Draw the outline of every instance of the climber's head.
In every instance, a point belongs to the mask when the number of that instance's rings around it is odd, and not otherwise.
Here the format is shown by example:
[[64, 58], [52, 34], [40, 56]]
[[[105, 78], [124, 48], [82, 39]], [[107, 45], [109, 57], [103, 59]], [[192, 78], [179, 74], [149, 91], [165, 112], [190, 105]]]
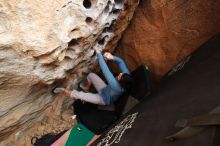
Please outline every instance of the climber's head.
[[117, 78], [120, 84], [125, 91], [129, 91], [131, 89], [133, 82], [134, 82], [132, 77], [130, 77], [132, 76], [126, 73], [120, 73]]

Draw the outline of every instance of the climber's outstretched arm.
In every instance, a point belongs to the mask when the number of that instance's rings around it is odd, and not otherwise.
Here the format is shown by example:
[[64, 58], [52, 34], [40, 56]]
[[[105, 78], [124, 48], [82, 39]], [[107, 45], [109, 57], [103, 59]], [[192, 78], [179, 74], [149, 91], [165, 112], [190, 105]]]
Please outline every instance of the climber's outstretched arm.
[[100, 52], [98, 47], [95, 47], [95, 48], [97, 55], [98, 61], [101, 69], [104, 75], [106, 80], [107, 80], [108, 84], [112, 87], [111, 88], [118, 90], [116, 89], [120, 89], [120, 86], [115, 78], [109, 69], [101, 53], [102, 52]]
[[116, 62], [119, 66], [119, 67], [123, 74], [124, 73], [130, 74], [130, 73], [127, 67], [124, 62], [120, 57], [114, 56], [110, 53], [108, 52], [107, 51], [104, 55], [104, 57], [108, 60], [112, 60]]

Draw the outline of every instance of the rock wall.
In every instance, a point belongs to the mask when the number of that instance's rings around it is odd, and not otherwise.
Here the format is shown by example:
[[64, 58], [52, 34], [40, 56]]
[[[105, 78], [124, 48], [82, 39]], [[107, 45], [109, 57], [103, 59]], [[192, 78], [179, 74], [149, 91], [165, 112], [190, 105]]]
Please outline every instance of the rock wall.
[[4, 140], [13, 133], [19, 130], [28, 128], [45, 116], [45, 110], [54, 105], [57, 115], [62, 110], [64, 101], [62, 100], [60, 104], [54, 103], [56, 97], [49, 92], [55, 85], [63, 83], [67, 87], [74, 86], [77, 81], [82, 77], [82, 72], [88, 72], [95, 59], [94, 50], [91, 48], [98, 43], [104, 48], [109, 45], [115, 46], [132, 17], [135, 9], [138, 4], [138, 0], [127, 1], [125, 0], [71, 0], [49, 0], [45, 1], [39, 0], [0, 0], [0, 102], [0, 141]]
[[122, 39], [121, 44], [118, 48], [117, 53], [124, 58], [131, 69], [133, 69], [140, 64], [147, 64], [157, 78], [161, 77], [171, 68], [185, 57], [196, 49], [210, 38], [216, 34], [220, 32], [220, 11], [219, 7], [220, 5], [220, 1], [208, 0], [141, 0], [134, 17], [128, 28], [124, 34]]

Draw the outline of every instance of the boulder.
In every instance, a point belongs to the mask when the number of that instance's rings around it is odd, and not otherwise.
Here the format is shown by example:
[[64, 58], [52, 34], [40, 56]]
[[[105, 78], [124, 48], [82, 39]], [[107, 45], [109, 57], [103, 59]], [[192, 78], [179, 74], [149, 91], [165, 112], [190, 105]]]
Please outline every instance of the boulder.
[[[45, 1], [39, 0], [9, 0], [5, 1], [0, 1], [0, 102], [0, 141], [7, 139], [11, 134], [21, 130], [27, 129], [37, 122], [43, 119], [46, 115], [46, 108], [53, 106], [53, 114], [62, 117], [60, 113], [65, 109], [67, 104], [70, 105], [72, 101], [66, 102], [66, 98], [58, 97], [62, 99], [55, 102], [56, 96], [50, 92], [56, 86], [63, 86], [74, 88], [76, 84], [82, 77], [82, 72], [87, 73], [96, 59], [94, 51], [92, 47], [100, 43], [103, 49], [110, 44], [115, 45], [120, 38], [122, 33], [126, 28], [132, 17], [135, 9], [138, 4], [138, 0], [127, 1], [121, 0], [108, 0], [104, 1], [100, 0], [49, 0]], [[127, 19], [129, 16], [129, 22]]]

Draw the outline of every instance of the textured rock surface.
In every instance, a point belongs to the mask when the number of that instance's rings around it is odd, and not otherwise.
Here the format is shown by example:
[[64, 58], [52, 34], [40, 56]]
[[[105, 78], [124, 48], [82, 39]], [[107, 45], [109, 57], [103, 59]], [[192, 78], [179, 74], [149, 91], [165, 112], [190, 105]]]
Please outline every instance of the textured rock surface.
[[130, 68], [134, 69], [138, 64], [144, 63], [150, 66], [151, 69], [158, 78], [165, 74], [170, 68], [176, 64], [185, 57], [214, 35], [220, 32], [220, 11], [219, 7], [220, 5], [220, 1], [208, 0], [142, 0], [139, 5], [135, 13], [134, 18], [124, 34], [122, 40], [117, 53], [123, 57], [128, 64]]
[[[49, 0], [45, 1], [39, 0], [6, 0], [0, 0], [0, 102], [0, 141], [4, 140], [12, 133], [18, 130], [27, 128], [44, 117], [45, 110], [54, 104], [55, 97], [50, 92], [51, 88], [58, 84], [63, 83], [69, 87], [71, 82], [73, 86], [81, 76], [83, 72], [87, 72], [91, 64], [95, 61], [94, 52], [92, 48], [100, 40], [100, 44], [104, 47], [110, 44], [114, 46], [120, 38], [122, 32], [127, 26], [139, 1], [137, 0], [128, 1], [122, 0], [74, 0], [70, 1], [66, 0]], [[63, 97], [55, 106], [53, 113], [59, 115], [63, 108], [63, 102], [67, 104]], [[71, 77], [68, 83], [64, 81]]]

